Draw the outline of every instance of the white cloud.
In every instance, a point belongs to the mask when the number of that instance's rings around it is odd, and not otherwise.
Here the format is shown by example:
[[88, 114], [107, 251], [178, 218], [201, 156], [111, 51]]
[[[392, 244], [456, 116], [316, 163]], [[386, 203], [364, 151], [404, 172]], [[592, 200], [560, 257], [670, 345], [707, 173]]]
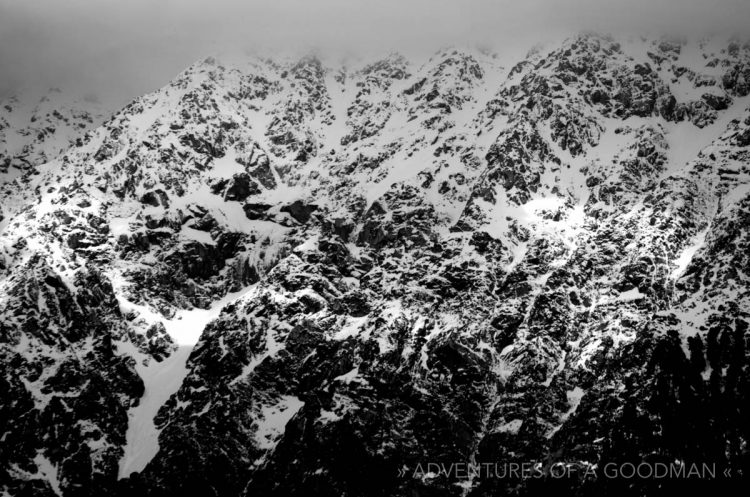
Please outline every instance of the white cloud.
[[77, 87], [83, 91], [94, 91], [106, 98], [128, 98], [162, 85], [192, 61], [228, 47], [238, 48], [263, 46], [267, 49], [304, 45], [359, 48], [368, 46], [415, 47], [463, 42], [524, 43], [562, 31], [568, 32], [582, 29], [621, 30], [650, 29], [688, 32], [742, 29], [750, 22], [750, 3], [746, 0], [453, 0], [209, 0], [23, 0], [0, 0], [0, 90], [36, 83]]

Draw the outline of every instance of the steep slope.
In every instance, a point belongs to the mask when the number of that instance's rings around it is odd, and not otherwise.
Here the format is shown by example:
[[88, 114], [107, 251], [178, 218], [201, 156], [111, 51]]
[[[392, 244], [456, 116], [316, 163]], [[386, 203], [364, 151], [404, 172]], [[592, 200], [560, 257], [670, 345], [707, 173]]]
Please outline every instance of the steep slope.
[[[175, 495], [191, 491], [209, 495], [454, 495], [537, 494], [541, 485], [583, 493], [626, 488], [623, 482], [575, 477], [558, 481], [413, 473], [427, 463], [567, 462], [590, 468], [614, 460], [711, 461], [743, 472], [748, 368], [742, 336], [747, 328], [747, 253], [750, 47], [731, 41], [620, 40], [588, 33], [532, 52], [520, 63], [474, 49], [447, 49], [421, 61], [393, 54], [376, 61], [332, 61], [319, 58], [201, 60], [162, 89], [137, 99], [59, 157], [8, 182], [0, 254], [3, 372], [5, 439], [24, 449], [0, 452], [5, 491], [91, 495], [115, 488], [124, 495]], [[732, 417], [714, 407], [697, 414], [689, 406], [712, 404], [719, 395]]]

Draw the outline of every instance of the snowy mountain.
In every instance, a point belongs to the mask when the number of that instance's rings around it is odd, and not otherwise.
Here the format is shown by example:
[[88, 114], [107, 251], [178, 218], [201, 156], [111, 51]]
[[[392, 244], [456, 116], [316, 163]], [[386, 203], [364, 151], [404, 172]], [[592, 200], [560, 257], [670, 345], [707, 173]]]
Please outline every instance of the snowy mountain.
[[49, 97], [28, 116], [16, 117], [13, 100], [0, 115], [0, 191], [0, 491], [7, 495], [535, 495], [556, 490], [570, 495], [653, 495], [665, 481], [592, 478], [583, 470], [567, 478], [482, 478], [414, 471], [431, 463], [534, 463], [544, 470], [559, 462], [594, 471], [610, 462], [714, 463], [736, 475], [747, 474], [749, 368], [745, 346], [750, 300], [750, 45], [731, 40], [620, 39], [584, 34], [531, 51], [520, 61], [486, 49], [448, 48], [424, 58], [392, 54], [373, 60], [302, 57], [207, 59], [194, 64], [160, 90], [144, 95], [104, 120], [90, 110], [71, 110], [62, 95]]
[[83, 98], [74, 97], [58, 88], [46, 90], [29, 89], [0, 100], [0, 180], [7, 181], [19, 176], [24, 171], [56, 158], [82, 138], [85, 132], [103, 123], [105, 110], [93, 97]]

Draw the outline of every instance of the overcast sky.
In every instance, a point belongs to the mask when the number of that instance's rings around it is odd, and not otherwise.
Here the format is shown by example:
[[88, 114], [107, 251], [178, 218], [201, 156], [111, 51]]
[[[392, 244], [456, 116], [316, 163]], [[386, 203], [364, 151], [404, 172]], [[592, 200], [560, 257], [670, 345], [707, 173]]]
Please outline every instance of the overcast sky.
[[104, 101], [120, 103], [162, 85], [195, 60], [228, 49], [282, 48], [308, 46], [356, 48], [378, 46], [386, 48], [441, 46], [454, 43], [491, 43], [498, 46], [524, 44], [559, 33], [588, 29], [612, 31], [658, 30], [692, 34], [714, 31], [750, 30], [750, 0], [357, 0], [0, 0], [0, 94], [31, 85], [60, 86], [99, 95]]

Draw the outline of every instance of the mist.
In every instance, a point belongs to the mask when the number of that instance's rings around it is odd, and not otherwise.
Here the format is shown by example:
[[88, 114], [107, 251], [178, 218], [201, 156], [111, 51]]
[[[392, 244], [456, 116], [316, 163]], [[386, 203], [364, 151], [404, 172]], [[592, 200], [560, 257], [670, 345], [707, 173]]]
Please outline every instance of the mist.
[[382, 0], [378, 2], [354, 0], [276, 0], [272, 1], [210, 0], [131, 0], [124, 2], [109, 0], [28, 0], [22, 1], [0, 0], [0, 96], [32, 86], [69, 87], [115, 106], [136, 96], [161, 86], [194, 61], [228, 49], [270, 52], [289, 48], [316, 47], [324, 50], [425, 49], [460, 43], [484, 43], [501, 49], [529, 45], [543, 39], [583, 30], [640, 32], [645, 31], [687, 36], [746, 31], [750, 20], [750, 3], [745, 0], [642, 0], [624, 1], [602, 0], [540, 0], [510, 1]]

